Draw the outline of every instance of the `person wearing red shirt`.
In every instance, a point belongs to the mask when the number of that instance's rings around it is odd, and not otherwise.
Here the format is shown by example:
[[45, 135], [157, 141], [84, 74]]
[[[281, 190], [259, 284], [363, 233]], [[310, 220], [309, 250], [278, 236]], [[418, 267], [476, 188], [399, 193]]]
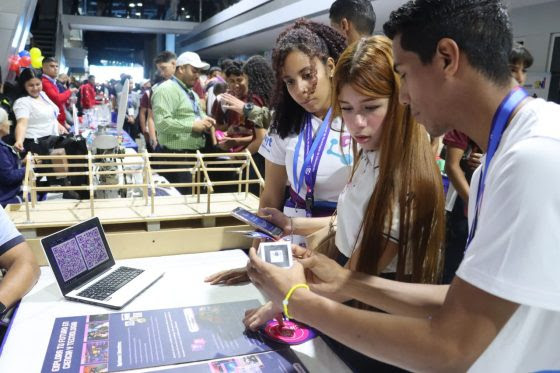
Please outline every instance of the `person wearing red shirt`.
[[83, 109], [90, 109], [94, 107], [96, 103], [95, 96], [96, 96], [95, 85], [95, 76], [90, 75], [87, 82], [80, 87], [81, 103]]
[[57, 119], [59, 123], [67, 128], [70, 128], [66, 123], [66, 119], [65, 106], [72, 93], [77, 92], [77, 88], [72, 88], [61, 93], [58, 88], [56, 82], [56, 77], [58, 76], [59, 68], [57, 60], [52, 57], [47, 57], [42, 62], [42, 68], [43, 74], [41, 79], [42, 81], [43, 90], [49, 98], [59, 109], [59, 113]]

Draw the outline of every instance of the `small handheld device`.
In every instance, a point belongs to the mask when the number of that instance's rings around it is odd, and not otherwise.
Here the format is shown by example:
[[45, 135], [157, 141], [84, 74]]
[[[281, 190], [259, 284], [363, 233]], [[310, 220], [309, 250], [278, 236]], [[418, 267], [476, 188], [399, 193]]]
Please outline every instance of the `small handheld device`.
[[291, 243], [287, 241], [277, 241], [275, 242], [263, 242], [259, 244], [258, 253], [259, 257], [263, 260], [271, 264], [284, 268], [288, 268], [292, 267], [293, 263], [293, 259], [291, 247]]
[[281, 228], [251, 212], [242, 208], [238, 207], [231, 212], [232, 216], [259, 230], [264, 232], [276, 238], [280, 237], [284, 231]]

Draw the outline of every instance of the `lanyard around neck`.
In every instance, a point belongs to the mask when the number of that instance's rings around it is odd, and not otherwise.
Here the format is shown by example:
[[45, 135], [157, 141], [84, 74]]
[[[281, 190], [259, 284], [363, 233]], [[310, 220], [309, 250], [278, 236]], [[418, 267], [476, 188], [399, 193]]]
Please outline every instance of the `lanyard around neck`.
[[485, 188], [485, 183], [491, 161], [497, 150], [504, 132], [512, 115], [525, 98], [529, 96], [525, 90], [518, 86], [509, 92], [498, 108], [493, 118], [491, 129], [489, 136], [485, 162], [481, 171], [477, 192], [477, 196], [475, 208], [475, 212], [469, 233], [466, 248], [467, 250], [474, 237], [477, 225]]
[[[303, 180], [306, 179], [307, 189], [307, 193], [313, 194], [314, 186], [319, 163], [325, 146], [326, 140], [330, 131], [330, 120], [332, 113], [332, 109], [329, 109], [314, 139], [313, 134], [311, 115], [307, 113], [305, 126], [299, 135], [294, 154], [293, 163], [293, 171], [294, 185], [298, 194], [303, 184]], [[297, 170], [298, 162], [301, 144], [305, 138], [304, 160], [298, 179]]]
[[[50, 107], [53, 107], [53, 105], [43, 97], [43, 91], [39, 92], [39, 96], [45, 103], [47, 105]], [[53, 113], [56, 121], [58, 122], [58, 114], [56, 110], [54, 109], [53, 108]]]
[[177, 79], [174, 75], [172, 79], [182, 90], [185, 94], [187, 98], [187, 101], [191, 103], [192, 108], [196, 118], [199, 119], [201, 118], [200, 111], [193, 93], [185, 88]]

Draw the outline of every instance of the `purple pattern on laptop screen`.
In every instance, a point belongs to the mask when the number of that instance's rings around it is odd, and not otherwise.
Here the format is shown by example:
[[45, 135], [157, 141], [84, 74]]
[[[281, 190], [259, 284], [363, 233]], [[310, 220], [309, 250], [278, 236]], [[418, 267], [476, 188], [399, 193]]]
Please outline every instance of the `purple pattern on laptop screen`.
[[76, 239], [82, 251], [83, 256], [88, 269], [90, 269], [107, 260], [109, 257], [103, 241], [99, 231], [97, 227], [94, 227], [76, 236]]
[[75, 239], [71, 239], [62, 243], [52, 247], [52, 251], [61, 273], [64, 281], [67, 281], [86, 271], [86, 265], [82, 257], [78, 244]]

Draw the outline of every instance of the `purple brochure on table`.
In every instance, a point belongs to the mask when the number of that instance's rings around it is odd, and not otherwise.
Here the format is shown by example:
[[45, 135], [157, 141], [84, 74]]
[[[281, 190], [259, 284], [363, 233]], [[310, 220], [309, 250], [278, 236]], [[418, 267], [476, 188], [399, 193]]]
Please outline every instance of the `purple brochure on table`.
[[73, 372], [80, 373], [103, 372], [112, 372], [224, 358], [265, 352], [281, 348], [278, 344], [263, 341], [257, 333], [247, 333], [242, 322], [245, 310], [257, 307], [261, 304], [256, 300], [190, 307], [57, 318], [54, 323], [53, 329], [41, 372]]

